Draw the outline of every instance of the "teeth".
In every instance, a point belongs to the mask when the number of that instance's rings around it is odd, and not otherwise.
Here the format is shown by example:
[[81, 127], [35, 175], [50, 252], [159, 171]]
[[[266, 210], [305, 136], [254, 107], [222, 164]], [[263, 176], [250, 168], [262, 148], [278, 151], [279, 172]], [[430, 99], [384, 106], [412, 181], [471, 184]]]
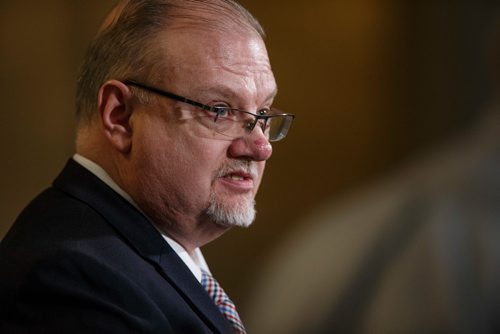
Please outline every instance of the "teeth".
[[233, 180], [241, 181], [245, 179], [244, 178], [240, 176], [236, 175], [230, 175], [230, 178]]

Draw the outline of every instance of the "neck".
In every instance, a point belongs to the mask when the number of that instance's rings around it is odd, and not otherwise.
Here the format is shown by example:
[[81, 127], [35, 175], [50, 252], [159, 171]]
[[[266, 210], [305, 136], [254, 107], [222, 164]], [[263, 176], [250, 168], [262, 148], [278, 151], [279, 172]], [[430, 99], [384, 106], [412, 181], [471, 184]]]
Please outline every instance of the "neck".
[[162, 221], [161, 219], [155, 219], [153, 220], [157, 228], [164, 234], [178, 243], [187, 251], [190, 256], [193, 256], [195, 250], [216, 239], [226, 232], [229, 228], [218, 225], [210, 221], [194, 221], [189, 218], [176, 217], [169, 219], [169, 223], [158, 224], [157, 222]]

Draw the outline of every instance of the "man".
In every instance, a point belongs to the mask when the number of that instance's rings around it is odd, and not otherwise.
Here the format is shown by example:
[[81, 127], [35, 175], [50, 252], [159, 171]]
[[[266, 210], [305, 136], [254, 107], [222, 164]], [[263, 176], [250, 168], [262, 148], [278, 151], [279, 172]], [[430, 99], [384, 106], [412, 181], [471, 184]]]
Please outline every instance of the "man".
[[282, 140], [289, 128], [294, 116], [280, 113], [270, 108], [277, 89], [263, 40], [263, 29], [246, 10], [231, 0], [131, 0], [122, 2], [112, 10], [89, 48], [79, 81], [77, 93], [77, 128], [76, 153], [50, 188], [37, 197], [21, 214], [0, 246], [1, 282], [1, 332], [94, 333], [214, 333], [245, 332], [234, 306], [210, 274], [199, 247], [215, 239], [233, 226], [248, 226], [255, 219], [254, 198], [264, 170], [265, 161], [272, 155], [271, 141]]

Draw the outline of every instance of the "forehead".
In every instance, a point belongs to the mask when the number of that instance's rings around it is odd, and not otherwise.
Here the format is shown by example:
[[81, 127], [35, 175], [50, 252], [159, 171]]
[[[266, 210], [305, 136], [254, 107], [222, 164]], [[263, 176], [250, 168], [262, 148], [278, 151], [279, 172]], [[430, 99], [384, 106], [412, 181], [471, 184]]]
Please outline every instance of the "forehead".
[[252, 31], [244, 30], [213, 29], [200, 26], [184, 26], [180, 25], [172, 27], [160, 34], [158, 43], [163, 57], [162, 61], [166, 62], [164, 77], [160, 79], [169, 87], [173, 86], [186, 92], [203, 91], [209, 88], [219, 87], [234, 91], [234, 94], [273, 95], [276, 90], [276, 85], [265, 46], [261, 36]]

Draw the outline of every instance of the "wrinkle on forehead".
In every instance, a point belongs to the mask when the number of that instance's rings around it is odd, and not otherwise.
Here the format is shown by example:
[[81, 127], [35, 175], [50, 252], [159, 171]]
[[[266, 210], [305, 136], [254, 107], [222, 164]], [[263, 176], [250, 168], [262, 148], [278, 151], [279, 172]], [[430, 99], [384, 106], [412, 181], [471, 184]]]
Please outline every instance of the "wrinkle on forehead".
[[253, 33], [243, 33], [231, 32], [221, 33], [220, 31], [211, 29], [205, 30], [186, 28], [175, 31], [169, 30], [164, 40], [166, 44], [163, 47], [165, 54], [173, 56], [179, 60], [175, 63], [176, 67], [189, 67], [195, 65], [199, 67], [210, 67], [214, 68], [218, 66], [229, 67], [237, 67], [256, 68], [270, 70], [271, 68], [266, 48], [262, 39], [257, 35]]
[[[268, 56], [263, 42], [255, 39], [250, 39], [252, 40], [245, 41], [242, 47], [246, 49], [246, 53], [250, 56], [249, 57], [245, 57], [238, 53], [238, 45], [234, 46], [223, 45], [218, 56], [224, 60], [225, 67], [239, 67], [256, 68], [270, 70], [271, 68]], [[216, 59], [219, 57], [213, 57]], [[250, 63], [253, 66], [249, 66]]]
[[249, 58], [243, 59], [240, 57], [235, 57], [234, 62], [232, 56], [226, 57], [215, 57], [212, 59], [199, 59], [190, 63], [186, 62], [179, 62], [175, 64], [175, 68], [173, 70], [177, 72], [192, 70], [196, 68], [197, 70], [218, 72], [222, 70], [223, 71], [237, 75], [264, 74], [269, 74], [272, 70], [269, 62], [265, 60], [256, 61], [256, 58]]
[[[179, 82], [188, 83], [189, 87], [186, 93], [193, 94], [192, 98], [225, 98], [229, 101], [247, 101], [254, 100], [258, 104], [264, 104], [272, 102], [277, 92], [277, 88], [275, 83], [273, 74], [268, 63], [261, 63], [262, 66], [254, 65], [248, 65], [243, 62], [236, 62], [229, 64], [220, 64], [212, 66], [194, 67], [183, 64], [174, 70], [175, 76], [174, 81]], [[243, 102], [239, 107], [243, 108]], [[176, 84], [176, 89], [180, 87]]]
[[219, 54], [218, 56], [212, 55], [198, 59], [194, 62], [181, 63], [173, 69], [174, 79], [178, 82], [179, 79], [183, 81], [189, 78], [195, 78], [190, 80], [190, 87], [194, 89], [204, 87], [211, 87], [211, 91], [219, 91], [214, 88], [226, 86], [226, 91], [232, 91], [234, 95], [246, 95], [246, 93], [251, 93], [255, 94], [262, 93], [267, 96], [272, 95], [276, 88], [272, 71], [267, 58], [257, 57], [242, 57], [238, 52], [235, 57], [231, 52]]

